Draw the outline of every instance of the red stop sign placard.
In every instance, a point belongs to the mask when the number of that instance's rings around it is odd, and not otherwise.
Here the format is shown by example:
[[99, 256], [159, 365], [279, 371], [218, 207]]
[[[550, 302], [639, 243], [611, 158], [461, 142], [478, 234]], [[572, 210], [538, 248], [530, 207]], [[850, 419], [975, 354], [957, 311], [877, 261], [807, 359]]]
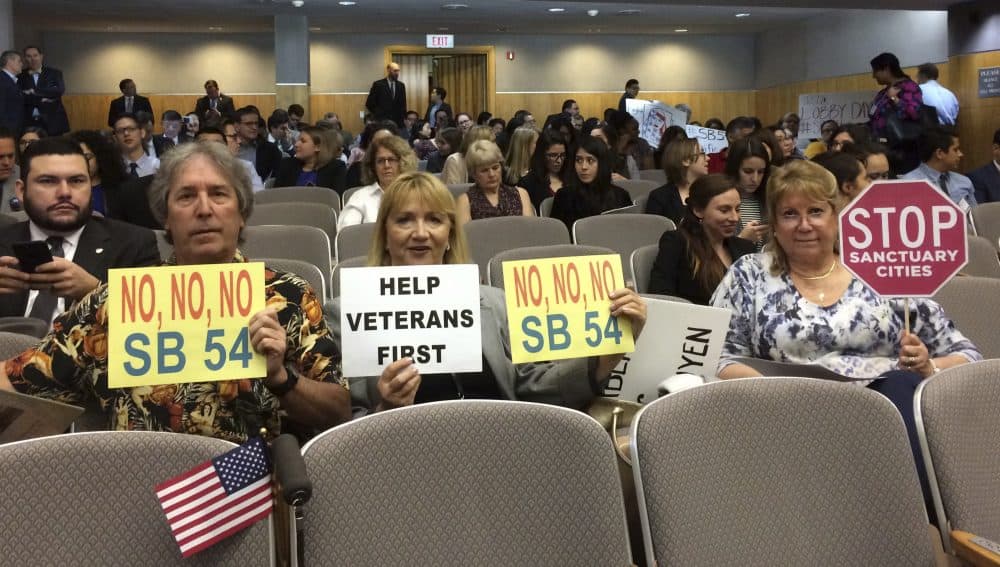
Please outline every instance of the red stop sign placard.
[[840, 244], [842, 263], [855, 275], [880, 295], [887, 297], [931, 297], [966, 264], [968, 255], [965, 214], [947, 195], [926, 181], [877, 181], [865, 190], [840, 213]]

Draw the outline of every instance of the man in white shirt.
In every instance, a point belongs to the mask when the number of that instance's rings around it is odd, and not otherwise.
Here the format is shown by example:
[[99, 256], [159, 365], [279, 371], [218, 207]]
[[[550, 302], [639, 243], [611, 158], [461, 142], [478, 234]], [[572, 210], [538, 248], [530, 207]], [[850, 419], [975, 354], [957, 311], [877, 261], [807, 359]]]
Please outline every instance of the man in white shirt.
[[937, 67], [932, 63], [926, 63], [918, 66], [917, 80], [922, 92], [923, 104], [935, 107], [940, 125], [955, 126], [959, 110], [959, 103], [954, 93], [942, 86], [937, 81], [939, 74]]
[[147, 154], [144, 148], [144, 141], [146, 134], [135, 115], [126, 113], [117, 118], [114, 124], [114, 135], [123, 159], [125, 169], [127, 174], [133, 177], [142, 177], [155, 174], [159, 166], [159, 160]]

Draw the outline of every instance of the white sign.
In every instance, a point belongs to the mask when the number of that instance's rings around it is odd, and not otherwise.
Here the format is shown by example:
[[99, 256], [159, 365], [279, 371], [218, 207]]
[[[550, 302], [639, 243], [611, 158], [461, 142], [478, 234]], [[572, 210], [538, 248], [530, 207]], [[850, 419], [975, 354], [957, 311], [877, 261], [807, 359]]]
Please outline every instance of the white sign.
[[703, 152], [710, 154], [717, 153], [728, 147], [728, 141], [725, 130], [718, 130], [700, 126], [686, 125], [685, 128], [687, 136], [698, 140], [700, 146]]
[[686, 125], [687, 113], [681, 110], [657, 101], [650, 101], [639, 99], [626, 99], [626, 111], [639, 121], [640, 136], [644, 139], [654, 148], [658, 147], [663, 132], [672, 125]]
[[344, 375], [351, 377], [379, 376], [387, 365], [401, 358], [411, 357], [422, 374], [449, 372], [479, 372], [482, 368], [481, 323], [478, 268], [475, 264], [420, 266], [349, 268], [341, 272], [341, 338]]
[[821, 124], [828, 120], [833, 120], [839, 125], [854, 123], [867, 123], [869, 119], [869, 110], [875, 91], [856, 91], [799, 95], [799, 112], [800, 120], [798, 138], [799, 142], [808, 144], [809, 138], [821, 139]]
[[426, 34], [426, 48], [454, 48], [454, 35], [450, 34]]
[[656, 299], [646, 298], [647, 308], [647, 321], [633, 353], [627, 355], [613, 372], [602, 396], [647, 404], [658, 397], [657, 386], [665, 379], [677, 373], [695, 374], [706, 378], [714, 377], [732, 314], [731, 310]]

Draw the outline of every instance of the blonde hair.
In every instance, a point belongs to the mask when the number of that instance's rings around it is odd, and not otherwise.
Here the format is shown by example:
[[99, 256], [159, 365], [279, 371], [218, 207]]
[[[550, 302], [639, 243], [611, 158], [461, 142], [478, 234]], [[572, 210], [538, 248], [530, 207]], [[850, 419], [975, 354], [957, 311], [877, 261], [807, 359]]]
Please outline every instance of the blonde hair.
[[473, 126], [463, 137], [459, 151], [460, 154], [464, 157], [470, 146], [475, 142], [481, 140], [487, 140], [495, 143], [496, 135], [492, 128], [488, 126]]
[[538, 141], [539, 133], [535, 129], [523, 126], [515, 129], [512, 135], [510, 145], [506, 157], [506, 161], [508, 166], [506, 182], [510, 185], [515, 185], [524, 174], [531, 168], [532, 146]]
[[800, 195], [815, 201], [830, 203], [835, 218], [844, 205], [844, 202], [835, 178], [827, 169], [815, 163], [805, 160], [796, 160], [774, 169], [767, 186], [767, 218], [771, 219], [770, 228], [770, 240], [765, 249], [771, 252], [772, 260], [770, 271], [773, 276], [789, 270], [787, 255], [774, 235], [775, 227], [780, 218], [778, 208], [781, 202], [789, 195]]
[[400, 161], [400, 174], [417, 170], [417, 159], [415, 153], [406, 141], [399, 137], [391, 134], [381, 136], [374, 136], [365, 152], [362, 162], [362, 181], [367, 184], [377, 183], [378, 179], [375, 169], [376, 154], [380, 148], [389, 149]]
[[487, 140], [477, 140], [470, 145], [465, 155], [466, 165], [470, 175], [482, 167], [491, 166], [497, 163], [503, 164], [504, 160], [501, 150], [495, 143]]
[[447, 216], [449, 220], [449, 245], [444, 255], [443, 264], [460, 264], [469, 263], [469, 254], [464, 232], [457, 222], [455, 201], [450, 191], [439, 179], [428, 173], [415, 171], [401, 174], [384, 191], [375, 225], [375, 233], [368, 256], [368, 266], [387, 266], [392, 264], [387, 248], [387, 226], [391, 213], [416, 199], [431, 209]]
[[669, 181], [677, 185], [686, 183], [688, 166], [684, 165], [683, 161], [695, 161], [700, 151], [700, 145], [697, 139], [689, 138], [691, 139], [676, 140], [669, 143], [665, 148], [662, 157], [662, 163], [663, 169]]

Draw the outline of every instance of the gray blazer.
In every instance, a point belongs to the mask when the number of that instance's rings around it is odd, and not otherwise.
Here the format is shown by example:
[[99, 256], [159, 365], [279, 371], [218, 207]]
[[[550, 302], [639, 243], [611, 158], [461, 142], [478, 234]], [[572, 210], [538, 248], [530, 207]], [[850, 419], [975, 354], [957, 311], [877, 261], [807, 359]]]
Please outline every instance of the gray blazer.
[[[550, 362], [514, 364], [510, 358], [510, 344], [504, 291], [498, 288], [480, 285], [480, 300], [483, 357], [498, 382], [498, 386], [506, 399], [538, 402], [577, 408], [582, 408], [596, 396], [594, 392], [596, 358], [575, 359]], [[355, 417], [371, 413], [379, 402], [376, 377], [348, 377]], [[326, 318], [334, 341], [340, 349], [340, 297], [328, 304]]]

